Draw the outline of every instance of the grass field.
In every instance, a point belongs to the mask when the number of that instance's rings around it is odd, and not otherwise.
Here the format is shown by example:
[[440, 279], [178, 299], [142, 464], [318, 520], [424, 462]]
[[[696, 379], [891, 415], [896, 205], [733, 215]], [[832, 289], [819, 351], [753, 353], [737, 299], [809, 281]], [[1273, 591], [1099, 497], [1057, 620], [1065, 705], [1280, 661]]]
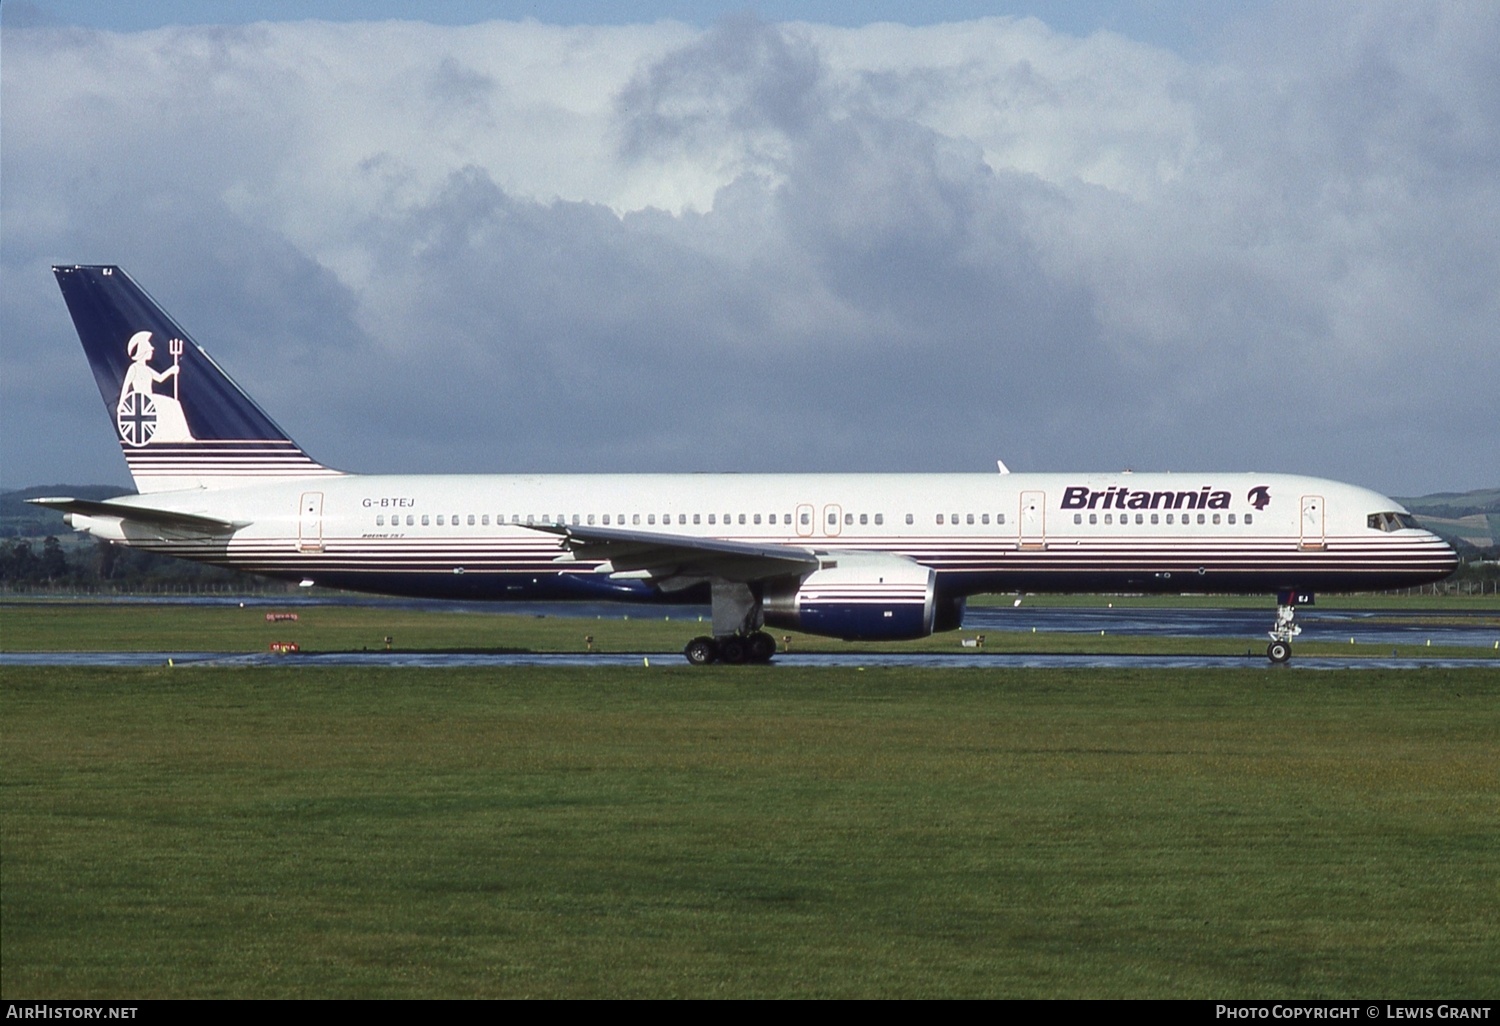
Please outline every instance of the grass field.
[[1, 984], [5, 997], [675, 996], [1500, 997], [1500, 673], [1492, 671], [1043, 671], [738, 668], [429, 670], [276, 668], [238, 670], [0, 668]]

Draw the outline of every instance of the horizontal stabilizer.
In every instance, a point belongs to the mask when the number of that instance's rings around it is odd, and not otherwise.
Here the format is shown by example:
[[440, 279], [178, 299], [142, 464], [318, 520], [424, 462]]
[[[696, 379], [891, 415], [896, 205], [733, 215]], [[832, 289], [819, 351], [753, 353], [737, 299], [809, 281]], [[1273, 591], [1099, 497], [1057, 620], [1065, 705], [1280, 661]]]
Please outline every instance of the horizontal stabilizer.
[[206, 516], [125, 504], [119, 502], [78, 499], [69, 497], [42, 497], [25, 500], [30, 504], [91, 517], [111, 517], [156, 528], [182, 532], [209, 534], [228, 534], [247, 525], [247, 522], [232, 522]]

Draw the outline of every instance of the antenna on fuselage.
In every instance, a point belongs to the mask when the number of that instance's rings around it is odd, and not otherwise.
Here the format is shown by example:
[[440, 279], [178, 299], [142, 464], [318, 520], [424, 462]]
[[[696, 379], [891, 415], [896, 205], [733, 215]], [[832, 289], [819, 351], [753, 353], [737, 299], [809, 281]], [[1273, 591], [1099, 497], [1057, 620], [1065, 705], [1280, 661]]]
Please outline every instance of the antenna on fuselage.
[[1011, 473], [1003, 460], [997, 459], [996, 461], [999, 473], [1003, 475], [1007, 475]]

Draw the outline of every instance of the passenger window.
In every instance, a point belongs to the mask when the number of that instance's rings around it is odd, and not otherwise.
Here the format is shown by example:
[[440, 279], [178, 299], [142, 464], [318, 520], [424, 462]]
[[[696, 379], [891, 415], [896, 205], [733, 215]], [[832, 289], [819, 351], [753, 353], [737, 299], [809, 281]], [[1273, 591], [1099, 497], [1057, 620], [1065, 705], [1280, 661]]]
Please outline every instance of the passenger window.
[[1174, 516], [1171, 512], [1165, 515], [1165, 522], [1169, 525], [1174, 524]]
[[647, 518], [648, 525], [654, 525], [656, 522], [656, 514], [648, 514], [648, 520]]
[[1220, 515], [1221, 514], [1215, 513], [1212, 516], [1212, 523], [1216, 525], [1220, 524], [1221, 520]]
[[971, 525], [975, 524], [975, 518], [974, 514], [970, 513], [966, 515], [966, 524]]
[[1205, 514], [1199, 513], [1197, 516], [1197, 523], [1202, 526], [1205, 522]]
[[1159, 514], [1153, 512], [1150, 516], [1150, 522], [1153, 526], [1159, 524]]
[[805, 526], [810, 525], [810, 514], [804, 511], [800, 516], [800, 523]]
[[936, 515], [936, 523], [940, 526], [944, 524], [944, 515], [940, 513]]
[[1078, 513], [1073, 514], [1073, 523], [1077, 525], [1082, 523], [1082, 514]]
[[413, 515], [408, 514], [406, 517], [406, 526], [413, 526]]
[[1094, 513], [1090, 513], [1088, 519], [1090, 524], [1093, 525], [1097, 524], [1098, 520], [1098, 514]]
[[708, 521], [709, 525], [715, 525], [717, 521], [716, 519], [716, 515], [712, 513], [708, 515]]
[[868, 525], [868, 514], [863, 513], [859, 515], [859, 522], [861, 526]]
[[678, 514], [678, 525], [687, 525], [687, 514]]
[[[987, 512], [981, 515], [981, 523], [987, 526], [990, 522], [990, 516]], [[1079, 515], [1075, 514], [1075, 523], [1080, 523]]]
[[490, 514], [485, 514], [481, 516], [481, 522], [482, 526], [489, 526], [490, 522]]
[[761, 524], [762, 520], [762, 515], [758, 513], [753, 515], [753, 523], [757, 525]]
[[429, 515], [423, 514], [421, 517], [421, 522], [422, 526], [429, 526], [430, 522], [429, 519]]
[[692, 521], [695, 526], [701, 524], [701, 514], [695, 513]]
[[436, 520], [437, 526], [444, 526], [444, 515], [437, 515]]
[[384, 518], [383, 514], [378, 514], [376, 518], [376, 526], [384, 526]]
[[1236, 514], [1230, 512], [1227, 516], [1227, 520], [1230, 525], [1236, 524]]
[[905, 515], [905, 523], [908, 525], [912, 525], [914, 522], [914, 514], [910, 513]]
[[1244, 514], [1244, 523], [1248, 525], [1253, 523], [1253, 514], [1249, 513]]
[[1139, 525], [1144, 523], [1144, 515], [1138, 512], [1135, 516], [1135, 523]]
[[852, 526], [854, 521], [852, 513], [846, 513], [844, 518], [844, 522], [846, 526]]
[[1104, 523], [1107, 525], [1113, 524], [1112, 515], [1113, 514], [1107, 513], [1104, 516]]
[[472, 526], [476, 524], [476, 518], [474, 514], [469, 514], [466, 518], [467, 525]]
[[1006, 517], [1004, 513], [999, 513], [1001, 514], [997, 514], [996, 523], [1003, 526], [1006, 522]]
[[738, 515], [738, 522], [741, 526], [746, 524], [746, 516], [743, 512]]
[[874, 521], [877, 526], [883, 525], [883, 514], [877, 513], [874, 517]]
[[631, 521], [632, 525], [640, 525], [640, 514], [636, 513], [631, 515]]
[[837, 514], [830, 511], [827, 515], [827, 524], [830, 526], [836, 526], [838, 521]]

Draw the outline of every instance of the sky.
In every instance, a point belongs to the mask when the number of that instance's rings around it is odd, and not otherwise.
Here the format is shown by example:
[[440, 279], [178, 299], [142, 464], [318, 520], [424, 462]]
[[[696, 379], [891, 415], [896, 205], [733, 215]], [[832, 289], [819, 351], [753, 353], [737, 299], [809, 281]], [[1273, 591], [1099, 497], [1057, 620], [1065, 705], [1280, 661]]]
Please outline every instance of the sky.
[[49, 265], [120, 263], [311, 455], [350, 472], [861, 471], [1012, 471], [1235, 470], [1316, 474], [1403, 496], [1497, 485], [1500, 473], [1500, 4], [1479, 2], [1173, 3], [951, 3], [920, 22], [895, 3], [335, 3], [6, 1], [0, 17], [0, 487], [129, 481]]

